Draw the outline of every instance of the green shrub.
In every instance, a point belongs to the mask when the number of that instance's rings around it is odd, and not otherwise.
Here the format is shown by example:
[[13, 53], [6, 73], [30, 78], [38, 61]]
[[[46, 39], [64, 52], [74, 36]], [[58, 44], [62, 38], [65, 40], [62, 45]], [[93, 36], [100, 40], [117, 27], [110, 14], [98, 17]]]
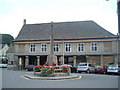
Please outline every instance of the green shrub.
[[45, 76], [45, 77], [49, 76], [55, 72], [49, 68], [43, 68], [41, 71], [41, 76]]

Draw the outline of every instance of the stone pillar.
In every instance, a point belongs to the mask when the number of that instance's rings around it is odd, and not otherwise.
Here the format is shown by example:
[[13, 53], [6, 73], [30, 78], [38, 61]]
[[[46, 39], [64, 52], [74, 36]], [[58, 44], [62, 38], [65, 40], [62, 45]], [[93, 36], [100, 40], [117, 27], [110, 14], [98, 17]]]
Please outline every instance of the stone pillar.
[[22, 58], [20, 56], [19, 61], [19, 68], [21, 71], [22, 67]]
[[40, 56], [37, 56], [37, 65], [40, 65]]
[[58, 64], [57, 60], [57, 56], [53, 55], [48, 55], [47, 58], [48, 65], [51, 66], [54, 64], [52, 63], [57, 64]]
[[103, 55], [101, 55], [100, 58], [100, 64], [103, 65], [104, 65], [103, 60]]
[[86, 62], [89, 63], [89, 56], [86, 55]]
[[14, 68], [17, 68], [18, 70], [19, 65], [19, 61], [18, 56], [14, 56]]
[[25, 56], [25, 66], [29, 65], [29, 56]]
[[60, 62], [62, 63], [60, 63], [61, 65], [64, 64], [64, 57], [62, 55], [60, 58]]
[[76, 67], [76, 58], [78, 57], [74, 56], [73, 57], [73, 66]]
[[118, 55], [115, 55], [114, 58], [114, 64], [118, 64]]

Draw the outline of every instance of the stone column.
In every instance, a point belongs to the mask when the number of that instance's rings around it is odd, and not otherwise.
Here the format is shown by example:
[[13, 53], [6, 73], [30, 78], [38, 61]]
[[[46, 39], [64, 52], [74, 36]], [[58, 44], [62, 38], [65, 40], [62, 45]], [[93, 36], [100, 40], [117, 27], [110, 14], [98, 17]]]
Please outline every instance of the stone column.
[[63, 58], [65, 57], [61, 56], [60, 58], [60, 62], [62, 63], [59, 64], [64, 64], [64, 59]]
[[86, 62], [89, 63], [89, 56], [86, 55]]
[[19, 68], [21, 71], [22, 67], [22, 58], [20, 56], [19, 61]]
[[14, 56], [14, 68], [17, 68], [18, 70], [19, 65], [19, 61], [18, 56]]
[[47, 61], [49, 66], [53, 65], [53, 63], [58, 64], [57, 60], [57, 56], [53, 55], [54, 56], [48, 55], [47, 57]]
[[101, 65], [104, 65], [103, 60], [103, 55], [100, 56], [100, 61]]
[[29, 65], [29, 56], [25, 56], [25, 66]]
[[114, 63], [117, 64], [118, 64], [118, 55], [115, 55], [114, 58]]
[[37, 56], [37, 65], [40, 65], [40, 56]]
[[73, 66], [76, 67], [76, 58], [78, 57], [74, 56], [73, 57]]

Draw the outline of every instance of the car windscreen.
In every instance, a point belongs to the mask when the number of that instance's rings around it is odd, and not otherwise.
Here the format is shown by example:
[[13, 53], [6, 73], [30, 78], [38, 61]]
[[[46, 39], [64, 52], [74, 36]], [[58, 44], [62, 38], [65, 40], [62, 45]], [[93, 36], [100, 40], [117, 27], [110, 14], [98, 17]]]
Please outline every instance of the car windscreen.
[[87, 66], [87, 64], [80, 64], [77, 66]]
[[102, 66], [97, 66], [94, 68], [102, 68]]

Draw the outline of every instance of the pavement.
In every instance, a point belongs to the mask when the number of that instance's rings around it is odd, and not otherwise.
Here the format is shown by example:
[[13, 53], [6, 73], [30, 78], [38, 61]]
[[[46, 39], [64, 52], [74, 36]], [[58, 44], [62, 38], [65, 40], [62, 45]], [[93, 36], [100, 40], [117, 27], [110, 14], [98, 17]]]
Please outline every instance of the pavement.
[[27, 79], [41, 80], [57, 80], [70, 79], [81, 79], [82, 77], [83, 76], [72, 74], [70, 76], [66, 76], [52, 77], [44, 77], [36, 76], [33, 74], [34, 75], [30, 74], [32, 75], [23, 75], [22, 77], [26, 78]]

